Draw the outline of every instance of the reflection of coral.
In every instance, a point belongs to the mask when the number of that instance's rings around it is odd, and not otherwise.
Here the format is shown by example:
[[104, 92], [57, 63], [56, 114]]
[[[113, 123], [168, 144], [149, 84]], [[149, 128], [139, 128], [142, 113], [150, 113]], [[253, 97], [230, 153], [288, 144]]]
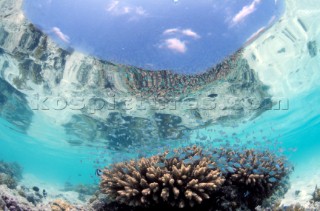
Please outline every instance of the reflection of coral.
[[291, 171], [284, 163], [284, 158], [278, 157], [267, 151], [257, 152], [253, 150], [238, 151], [222, 149], [216, 149], [206, 150], [196, 147], [188, 147], [148, 158], [143, 158], [139, 160], [115, 164], [111, 168], [107, 168], [103, 171], [102, 180], [100, 186], [102, 192], [108, 195], [109, 199], [113, 202], [119, 204], [118, 208], [127, 206], [138, 209], [144, 207], [150, 208], [151, 206], [188, 208], [189, 207], [197, 207], [207, 210], [208, 208], [215, 209], [238, 208], [242, 206], [252, 209], [261, 204], [263, 200], [271, 196], [282, 183], [279, 182]]

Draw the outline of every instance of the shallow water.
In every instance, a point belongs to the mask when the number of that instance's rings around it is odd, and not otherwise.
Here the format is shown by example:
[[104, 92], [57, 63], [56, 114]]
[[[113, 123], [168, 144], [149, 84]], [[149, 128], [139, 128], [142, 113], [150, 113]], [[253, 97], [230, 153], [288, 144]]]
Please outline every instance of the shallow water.
[[[65, 69], [54, 69], [49, 62], [42, 70], [42, 83], [36, 83], [30, 75], [23, 79], [27, 85], [21, 86], [14, 81], [14, 77], [25, 73], [18, 70], [19, 63], [23, 63], [25, 58], [19, 61], [10, 43], [16, 42], [12, 37], [10, 42], [4, 44], [0, 42], [0, 88], [0, 159], [9, 162], [15, 161], [23, 167], [24, 180], [30, 185], [53, 190], [62, 188], [66, 183], [79, 184], [99, 184], [99, 179], [95, 171], [110, 164], [134, 158], [149, 157], [165, 150], [194, 144], [204, 146], [265, 149], [269, 149], [280, 155], [285, 155], [295, 168], [290, 177], [290, 188], [282, 202], [287, 205], [298, 201], [304, 205], [307, 205], [315, 186], [320, 184], [319, 157], [320, 117], [320, 83], [316, 80], [320, 78], [319, 63], [319, 30], [315, 28], [313, 18], [320, 14], [320, 4], [315, 1], [309, 2], [300, 11], [298, 1], [290, 0], [286, 3], [290, 6], [279, 20], [245, 47], [241, 58], [245, 58], [252, 69], [257, 87], [252, 88], [253, 96], [263, 99], [272, 99], [273, 104], [260, 109], [241, 109], [246, 112], [235, 112], [235, 106], [230, 114], [222, 113], [228, 110], [224, 106], [230, 106], [230, 102], [224, 102], [227, 97], [215, 102], [226, 104], [211, 111], [206, 111], [207, 116], [200, 112], [196, 115], [187, 108], [187, 112], [181, 108], [154, 112], [153, 107], [146, 103], [146, 109], [121, 109], [109, 111], [105, 114], [98, 109], [93, 112], [71, 108], [60, 109], [58, 101], [52, 101], [47, 104], [40, 101], [40, 107], [35, 107], [34, 94], [52, 97], [61, 96], [65, 99], [72, 99], [76, 96], [89, 97], [99, 97], [109, 100], [104, 93], [109, 87], [95, 87], [96, 81], [92, 79], [95, 72], [89, 68], [80, 70], [88, 73], [79, 72], [77, 64], [85, 61], [91, 64], [91, 59], [81, 53], [73, 52], [68, 56]], [[218, 94], [216, 99], [223, 95], [234, 97], [233, 93], [225, 91], [224, 79], [218, 78], [219, 82], [209, 82], [181, 95], [192, 98], [196, 98], [213, 90]], [[117, 73], [113, 89], [120, 95], [130, 90], [130, 98], [136, 94], [123, 82], [117, 82], [121, 79], [124, 66], [119, 65], [119, 69], [109, 67]], [[287, 53], [282, 60], [276, 55], [268, 55], [268, 48], [276, 50], [285, 48]], [[50, 40], [47, 51], [57, 52], [58, 46]], [[272, 39], [270, 35], [278, 36], [280, 41], [271, 42], [272, 47], [262, 45]], [[297, 19], [303, 20], [308, 30], [304, 31], [298, 24]], [[31, 59], [42, 65], [46, 60], [36, 59], [33, 53]], [[60, 81], [55, 83], [55, 76], [62, 70]], [[284, 36], [295, 37], [293, 42], [285, 40]], [[18, 29], [14, 28], [11, 33], [22, 33]], [[235, 95], [251, 95], [244, 91]], [[22, 23], [25, 28], [27, 23], [23, 16]], [[281, 27], [286, 29], [295, 35], [289, 35]], [[294, 195], [296, 190], [302, 191], [299, 196]], [[9, 62], [9, 68], [4, 68], [5, 61]], [[294, 19], [296, 25], [292, 25], [289, 18]], [[314, 42], [314, 49], [310, 49], [310, 42]], [[137, 101], [124, 100], [124, 104]], [[113, 113], [121, 113], [121, 118]], [[93, 64], [102, 65], [95, 60]], [[4, 24], [10, 19], [3, 19]], [[252, 58], [255, 53], [256, 59]]]

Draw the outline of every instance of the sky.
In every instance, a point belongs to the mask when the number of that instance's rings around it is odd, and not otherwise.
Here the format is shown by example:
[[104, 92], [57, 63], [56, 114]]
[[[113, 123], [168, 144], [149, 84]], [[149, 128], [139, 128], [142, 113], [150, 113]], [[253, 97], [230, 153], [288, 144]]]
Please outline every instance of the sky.
[[239, 49], [251, 37], [277, 20], [283, 11], [283, 1], [279, 0], [195, 0], [160, 0], [156, 1], [144, 0], [79, 0], [75, 1], [61, 0], [25, 0], [24, 10], [30, 20], [62, 46], [67, 46], [111, 62], [131, 65], [151, 70], [167, 70], [187, 74], [202, 72], [216, 64]]

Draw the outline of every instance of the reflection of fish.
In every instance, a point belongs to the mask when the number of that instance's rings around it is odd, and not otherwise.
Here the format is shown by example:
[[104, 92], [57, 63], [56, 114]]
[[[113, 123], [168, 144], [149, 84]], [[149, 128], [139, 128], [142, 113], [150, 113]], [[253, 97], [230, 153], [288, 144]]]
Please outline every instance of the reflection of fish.
[[96, 175], [96, 176], [100, 177], [102, 175], [102, 171], [100, 169], [96, 169], [95, 173]]

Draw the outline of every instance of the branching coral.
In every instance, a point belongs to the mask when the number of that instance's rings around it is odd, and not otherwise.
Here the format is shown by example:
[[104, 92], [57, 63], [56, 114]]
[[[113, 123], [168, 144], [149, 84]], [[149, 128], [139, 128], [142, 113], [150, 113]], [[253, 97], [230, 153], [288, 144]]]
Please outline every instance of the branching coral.
[[229, 149], [213, 150], [213, 156], [221, 158], [218, 166], [222, 171], [226, 179], [226, 182], [223, 188], [229, 191], [221, 190], [225, 193], [222, 197], [224, 199], [225, 206], [230, 206], [237, 207], [241, 205], [245, 205], [253, 210], [257, 205], [262, 204], [263, 200], [270, 197], [281, 186], [285, 185], [283, 179], [287, 176], [291, 169], [289, 167], [286, 163], [286, 158], [277, 156], [269, 151], [259, 151], [249, 150], [237, 151]]
[[230, 149], [215, 149], [205, 150], [194, 146], [185, 148], [178, 149], [148, 158], [143, 158], [115, 164], [109, 168], [104, 169], [100, 185], [101, 191], [107, 195], [110, 201], [133, 208], [148, 208], [156, 206], [172, 208], [183, 208], [198, 207], [204, 210], [246, 207], [252, 209], [261, 204], [263, 200], [271, 196], [277, 189], [281, 182], [290, 172], [290, 168], [286, 166], [284, 158], [276, 156], [268, 151], [241, 150], [237, 151]]
[[[148, 158], [143, 158], [139, 160], [116, 164], [110, 169], [106, 168], [103, 173], [102, 177], [101, 188], [111, 199], [123, 204], [134, 206], [142, 206], [144, 207], [156, 204], [167, 204], [173, 207], [183, 208], [188, 206], [192, 207], [196, 204], [200, 204], [205, 200], [210, 199], [210, 195], [221, 187], [225, 180], [220, 171], [215, 167], [215, 163], [207, 157], [203, 156], [200, 149], [195, 147], [191, 148], [181, 149], [173, 153], [166, 152], [161, 155]], [[182, 157], [180, 153], [184, 153]]]

